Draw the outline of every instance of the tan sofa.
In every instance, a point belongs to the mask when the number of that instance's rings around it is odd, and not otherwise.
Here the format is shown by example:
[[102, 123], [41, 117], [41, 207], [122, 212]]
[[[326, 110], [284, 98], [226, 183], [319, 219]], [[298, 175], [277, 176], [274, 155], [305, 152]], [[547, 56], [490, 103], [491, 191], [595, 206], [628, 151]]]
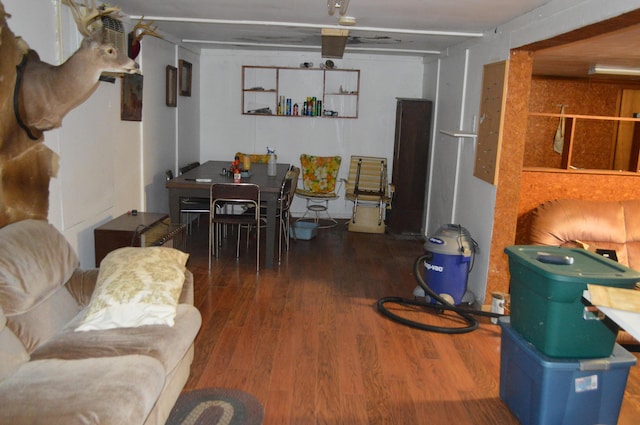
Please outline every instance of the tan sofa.
[[[598, 249], [615, 250], [618, 262], [636, 270], [640, 270], [640, 200], [610, 201], [601, 201], [561, 199], [545, 202], [532, 211], [529, 233], [530, 243], [536, 245], [582, 247], [594, 251]], [[624, 343], [637, 343], [627, 332], [620, 332], [618, 341]]]
[[188, 270], [184, 272], [185, 277], [174, 326], [155, 325], [80, 332], [76, 331], [95, 286], [99, 270], [79, 270], [77, 257], [64, 237], [50, 224], [37, 220], [25, 220], [0, 228], [0, 424], [164, 424], [188, 377], [193, 356], [193, 342], [201, 324], [201, 316], [193, 304], [193, 276]]

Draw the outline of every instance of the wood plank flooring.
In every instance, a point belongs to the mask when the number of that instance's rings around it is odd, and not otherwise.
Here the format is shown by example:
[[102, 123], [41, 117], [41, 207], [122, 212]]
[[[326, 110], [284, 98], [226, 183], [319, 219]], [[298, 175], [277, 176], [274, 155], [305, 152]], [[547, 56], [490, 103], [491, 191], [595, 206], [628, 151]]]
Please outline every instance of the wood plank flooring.
[[[190, 258], [188, 266], [195, 276], [195, 303], [202, 314], [203, 324], [195, 343], [196, 355], [186, 389], [213, 387], [237, 388], [253, 394], [265, 408], [265, 425], [292, 425], [464, 424], [478, 425], [519, 423], [499, 397], [500, 349], [500, 328], [483, 318], [479, 330], [463, 335], [444, 335], [416, 330], [398, 324], [380, 315], [375, 308], [376, 299], [386, 296], [411, 297], [416, 284], [412, 272], [414, 259], [423, 252], [421, 240], [384, 235], [351, 233], [342, 226], [320, 230], [318, 237], [310, 241], [293, 241], [279, 268], [255, 273], [254, 243], [236, 260], [234, 238], [227, 238], [220, 259], [214, 260], [211, 274], [207, 269], [206, 226], [195, 227], [189, 242]], [[640, 365], [631, 368], [618, 425], [640, 424]], [[405, 314], [426, 323], [459, 324], [435, 315], [406, 309]]]

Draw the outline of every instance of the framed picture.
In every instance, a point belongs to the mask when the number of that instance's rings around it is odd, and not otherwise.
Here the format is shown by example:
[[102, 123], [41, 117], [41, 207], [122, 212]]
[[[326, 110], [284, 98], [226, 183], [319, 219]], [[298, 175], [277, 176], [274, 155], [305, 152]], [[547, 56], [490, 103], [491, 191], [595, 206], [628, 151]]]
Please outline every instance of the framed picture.
[[179, 60], [179, 69], [180, 91], [180, 96], [191, 96], [192, 78], [192, 64], [188, 62], [183, 60]]
[[143, 76], [139, 74], [125, 74], [122, 81], [121, 114], [121, 120], [128, 121], [142, 121], [143, 86]]
[[178, 71], [176, 67], [167, 64], [166, 69], [166, 105], [170, 107], [177, 107], [177, 77]]

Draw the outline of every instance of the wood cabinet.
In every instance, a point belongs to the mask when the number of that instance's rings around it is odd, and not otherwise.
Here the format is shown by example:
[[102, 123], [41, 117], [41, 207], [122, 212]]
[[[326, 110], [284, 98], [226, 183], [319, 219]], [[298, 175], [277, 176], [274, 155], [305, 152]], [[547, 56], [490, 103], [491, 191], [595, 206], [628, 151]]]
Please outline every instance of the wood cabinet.
[[424, 215], [427, 181], [427, 173], [429, 165], [432, 110], [432, 101], [424, 99], [397, 99], [396, 122], [392, 179], [395, 189], [391, 210], [388, 215], [387, 226], [390, 233], [399, 234], [422, 234], [425, 226]]
[[[347, 69], [294, 68], [282, 67], [251, 66], [242, 66], [242, 115], [281, 116], [291, 118], [306, 118], [311, 117], [334, 118], [358, 118], [359, 89], [360, 71]], [[314, 106], [304, 106], [311, 102]]]
[[180, 249], [184, 251], [186, 247], [186, 226], [182, 224], [171, 224], [168, 214], [139, 212], [135, 215], [128, 213], [120, 216], [94, 229], [95, 259], [97, 268], [105, 256], [113, 250], [124, 247], [166, 246]]

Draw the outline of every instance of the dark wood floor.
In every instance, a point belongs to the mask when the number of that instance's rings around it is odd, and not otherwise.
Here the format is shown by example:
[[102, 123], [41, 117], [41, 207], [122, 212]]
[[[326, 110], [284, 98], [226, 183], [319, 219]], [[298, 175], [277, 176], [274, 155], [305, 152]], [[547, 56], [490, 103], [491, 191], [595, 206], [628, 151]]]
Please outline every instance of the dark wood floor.
[[[310, 241], [293, 241], [290, 252], [276, 270], [262, 270], [256, 275], [253, 245], [236, 262], [234, 240], [229, 238], [220, 259], [215, 260], [210, 275], [207, 269], [206, 229], [202, 224], [189, 241], [191, 255], [188, 266], [195, 276], [195, 302], [203, 317], [203, 325], [196, 342], [196, 355], [186, 389], [213, 387], [237, 388], [253, 394], [265, 407], [265, 425], [358, 424], [519, 424], [499, 397], [500, 347], [500, 329], [485, 319], [475, 332], [458, 336], [429, 333], [404, 327], [381, 316], [375, 308], [376, 299], [386, 296], [411, 297], [416, 284], [412, 272], [413, 261], [422, 253], [422, 241], [384, 235], [349, 233], [341, 226], [328, 230], [320, 230], [318, 237]], [[640, 424], [640, 365], [631, 368], [622, 406], [619, 425]], [[438, 323], [444, 319], [431, 314], [406, 312], [427, 323]]]

